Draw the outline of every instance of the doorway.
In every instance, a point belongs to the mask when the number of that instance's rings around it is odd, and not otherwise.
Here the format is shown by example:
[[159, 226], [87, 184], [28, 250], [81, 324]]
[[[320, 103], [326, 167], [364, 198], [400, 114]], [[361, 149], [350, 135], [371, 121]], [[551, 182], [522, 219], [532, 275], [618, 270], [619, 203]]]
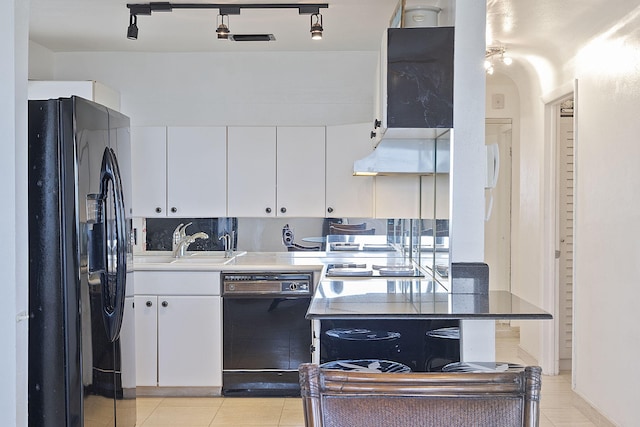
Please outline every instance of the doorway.
[[485, 261], [490, 267], [489, 272], [490, 276], [489, 281], [491, 290], [511, 290], [511, 226], [512, 204], [512, 119], [486, 119], [485, 126], [485, 145], [497, 144], [499, 149], [498, 153], [499, 165], [495, 185], [491, 189], [491, 183], [487, 183], [485, 191], [486, 208], [485, 215]]

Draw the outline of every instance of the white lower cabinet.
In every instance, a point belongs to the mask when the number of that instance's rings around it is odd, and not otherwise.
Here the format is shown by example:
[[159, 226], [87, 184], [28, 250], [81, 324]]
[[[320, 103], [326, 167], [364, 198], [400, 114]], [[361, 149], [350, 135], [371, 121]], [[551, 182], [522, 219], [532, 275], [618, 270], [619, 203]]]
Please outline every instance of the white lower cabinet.
[[135, 298], [136, 324], [136, 370], [137, 386], [182, 387], [222, 387], [221, 332], [221, 296], [139, 295]]
[[[220, 271], [147, 271], [135, 271], [135, 302], [136, 384], [139, 395], [171, 395], [176, 394], [207, 395], [220, 392], [222, 385], [222, 313], [220, 291]], [[177, 388], [190, 390], [175, 390]]]

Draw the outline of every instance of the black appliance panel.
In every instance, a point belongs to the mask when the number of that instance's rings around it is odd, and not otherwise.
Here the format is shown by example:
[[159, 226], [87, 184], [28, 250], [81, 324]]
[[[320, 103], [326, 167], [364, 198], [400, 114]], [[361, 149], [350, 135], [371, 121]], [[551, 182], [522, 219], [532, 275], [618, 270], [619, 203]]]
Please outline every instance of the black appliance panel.
[[305, 318], [311, 299], [313, 273], [222, 273], [223, 300], [223, 394], [228, 395], [265, 396], [299, 396], [300, 390], [299, 386], [298, 367], [301, 363], [311, 362], [311, 322]]
[[[80, 426], [98, 421], [116, 423], [115, 402], [123, 393], [122, 389], [119, 333], [123, 315], [130, 227], [125, 219], [126, 211], [116, 155], [110, 146], [110, 109], [78, 97], [44, 101], [29, 101], [29, 237], [30, 279], [29, 426]], [[133, 409], [117, 426], [135, 426], [135, 399], [127, 404]], [[117, 117], [128, 134], [128, 117], [112, 111], [113, 117]]]

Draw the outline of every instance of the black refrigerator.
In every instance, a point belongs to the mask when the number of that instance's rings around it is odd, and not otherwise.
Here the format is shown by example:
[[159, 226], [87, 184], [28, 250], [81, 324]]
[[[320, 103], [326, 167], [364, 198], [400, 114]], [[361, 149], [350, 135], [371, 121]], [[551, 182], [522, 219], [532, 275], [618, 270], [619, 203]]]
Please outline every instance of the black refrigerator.
[[103, 106], [78, 97], [30, 101], [28, 106], [29, 144], [28, 154], [29, 254], [29, 310], [28, 413], [29, 427], [113, 425], [128, 427], [136, 424], [134, 330], [132, 265], [130, 139], [129, 118]]

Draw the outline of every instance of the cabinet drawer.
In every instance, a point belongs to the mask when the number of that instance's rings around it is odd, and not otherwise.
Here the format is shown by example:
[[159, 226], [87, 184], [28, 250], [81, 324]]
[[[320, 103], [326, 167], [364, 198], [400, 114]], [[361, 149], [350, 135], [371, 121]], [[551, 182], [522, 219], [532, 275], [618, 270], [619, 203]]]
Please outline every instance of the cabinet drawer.
[[192, 272], [178, 271], [140, 271], [135, 273], [135, 286], [136, 294], [189, 295], [210, 295], [215, 296], [220, 295], [220, 271], [196, 271]]

